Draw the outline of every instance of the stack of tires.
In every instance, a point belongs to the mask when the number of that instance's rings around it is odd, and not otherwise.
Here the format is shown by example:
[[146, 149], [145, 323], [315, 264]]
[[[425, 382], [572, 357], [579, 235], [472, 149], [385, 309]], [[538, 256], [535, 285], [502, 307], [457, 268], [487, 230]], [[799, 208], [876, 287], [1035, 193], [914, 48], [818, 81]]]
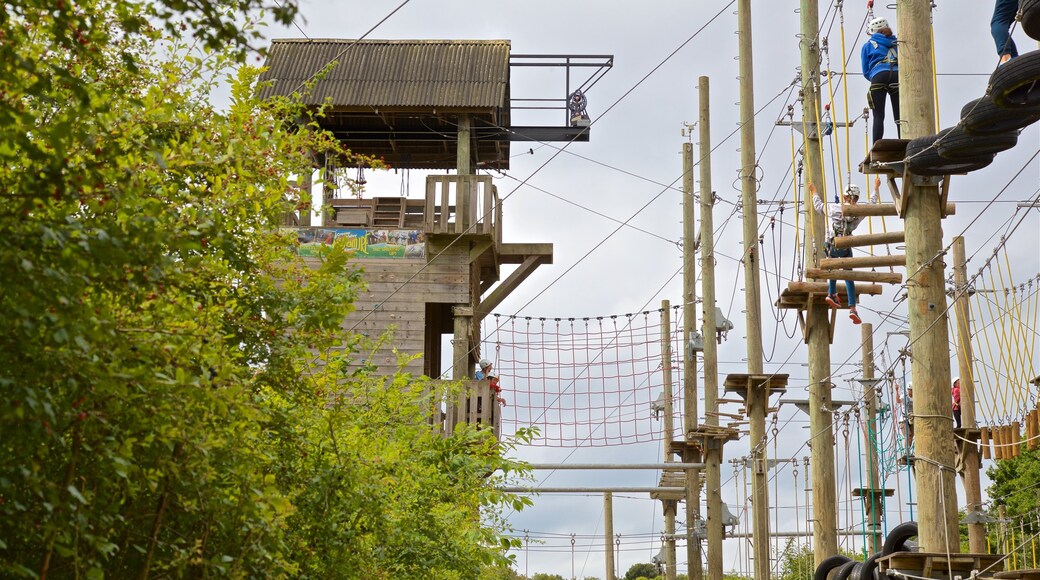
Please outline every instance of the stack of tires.
[[916, 522], [905, 522], [892, 529], [886, 537], [881, 552], [874, 554], [862, 562], [853, 561], [848, 557], [841, 555], [832, 556], [826, 559], [819, 565], [814, 574], [814, 580], [880, 580], [877, 561], [880, 557], [903, 551], [911, 551], [907, 541], [917, 536], [918, 527]]
[[[961, 111], [961, 120], [957, 126], [942, 130], [937, 134], [910, 140], [906, 152], [906, 163], [911, 172], [918, 175], [935, 176], [970, 172], [987, 166], [992, 162], [996, 154], [1016, 146], [1019, 131], [1040, 119], [1040, 50], [1019, 56], [998, 67], [990, 78], [987, 94], [966, 104]], [[1040, 40], [1040, 0], [1021, 0], [1020, 5], [1021, 28], [1032, 38]]]

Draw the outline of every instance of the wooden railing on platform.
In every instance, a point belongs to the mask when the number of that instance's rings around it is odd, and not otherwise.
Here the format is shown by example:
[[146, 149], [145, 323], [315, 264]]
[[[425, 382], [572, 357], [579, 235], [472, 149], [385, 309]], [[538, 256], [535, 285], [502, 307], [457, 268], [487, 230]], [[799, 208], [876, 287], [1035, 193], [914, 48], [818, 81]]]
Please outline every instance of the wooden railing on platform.
[[[432, 408], [429, 421], [435, 431], [449, 436], [458, 424], [467, 423], [482, 428], [490, 428], [497, 439], [501, 434], [501, 406], [486, 380], [467, 380], [462, 382], [452, 381], [432, 381], [435, 386], [430, 398]], [[453, 396], [449, 391], [449, 386], [461, 383], [461, 389]]]
[[491, 176], [469, 175], [433, 175], [427, 177], [425, 216], [425, 231], [430, 234], [475, 234], [492, 235], [497, 242], [501, 242], [498, 227], [501, 216], [501, 208], [498, 202], [497, 189], [493, 184]]

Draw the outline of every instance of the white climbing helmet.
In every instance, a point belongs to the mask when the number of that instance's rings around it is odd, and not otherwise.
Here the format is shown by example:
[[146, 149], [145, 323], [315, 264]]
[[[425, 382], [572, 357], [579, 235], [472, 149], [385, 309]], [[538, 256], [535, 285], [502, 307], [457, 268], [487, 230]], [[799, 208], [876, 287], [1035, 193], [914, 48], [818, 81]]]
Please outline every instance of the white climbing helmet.
[[846, 196], [850, 196], [858, 200], [860, 196], [860, 188], [856, 185], [849, 185], [845, 193]]
[[481, 369], [491, 366], [491, 362], [487, 359], [481, 359], [478, 363]]
[[876, 17], [869, 22], [867, 26], [867, 32], [870, 34], [874, 34], [885, 28], [891, 28], [886, 18], [882, 17]]

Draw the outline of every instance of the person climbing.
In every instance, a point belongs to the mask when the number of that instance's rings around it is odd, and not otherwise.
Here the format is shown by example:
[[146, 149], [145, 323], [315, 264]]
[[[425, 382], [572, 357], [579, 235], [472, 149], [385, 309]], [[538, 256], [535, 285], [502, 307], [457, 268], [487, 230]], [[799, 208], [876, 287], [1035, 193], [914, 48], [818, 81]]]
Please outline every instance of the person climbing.
[[483, 380], [490, 377], [492, 375], [491, 371], [493, 366], [491, 362], [487, 359], [480, 359], [478, 364], [480, 368], [475, 375], [475, 379], [479, 380]]
[[914, 435], [913, 406], [913, 393], [912, 386], [907, 385], [906, 396], [901, 402], [898, 385], [896, 387], [896, 397], [897, 405], [902, 404], [903, 420], [904, 434], [906, 438], [906, 443], [905, 448], [909, 450], [912, 446]]
[[1000, 57], [1000, 66], [1019, 55], [1015, 43], [1010, 34], [1010, 29], [1019, 10], [1019, 0], [996, 0], [991, 21], [991, 34], [996, 46], [997, 53]]
[[959, 377], [954, 379], [951, 389], [953, 416], [955, 424], [955, 428], [960, 429], [961, 427], [961, 390]]
[[[834, 203], [831, 207], [829, 216], [831, 223], [831, 228], [826, 232], [825, 253], [827, 257], [836, 258], [852, 258], [852, 248], [836, 248], [834, 244], [834, 237], [851, 235], [854, 230], [862, 222], [862, 217], [844, 215], [843, 208], [840, 203]], [[845, 280], [849, 309], [849, 316], [854, 324], [860, 324], [861, 320], [856, 308], [856, 292], [854, 282], [850, 280]], [[837, 309], [841, 304], [837, 291], [837, 282], [834, 278], [828, 281], [828, 294], [825, 300], [832, 308]], [[858, 201], [861, 192], [858, 186], [850, 185], [844, 193], [844, 204], [855, 205]], [[824, 215], [825, 207], [820, 195], [817, 195], [815, 185], [811, 183], [808, 188], [816, 211], [819, 215]], [[872, 203], [878, 203], [878, 195], [876, 190]]]
[[882, 139], [884, 135], [885, 111], [885, 100], [887, 95], [891, 100], [892, 111], [898, 134], [900, 134], [897, 40], [886, 18], [878, 17], [870, 20], [867, 26], [867, 32], [871, 36], [864, 44], [861, 51], [861, 58], [863, 75], [871, 83], [868, 92], [868, 106], [874, 113], [872, 132], [872, 143]]

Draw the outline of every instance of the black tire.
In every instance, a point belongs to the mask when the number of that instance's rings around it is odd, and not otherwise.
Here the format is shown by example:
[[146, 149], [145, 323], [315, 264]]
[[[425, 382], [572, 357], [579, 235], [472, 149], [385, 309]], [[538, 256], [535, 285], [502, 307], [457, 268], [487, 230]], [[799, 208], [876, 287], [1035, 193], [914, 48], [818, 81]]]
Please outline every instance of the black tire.
[[1034, 107], [1040, 104], [1040, 51], [1034, 51], [1012, 59], [1006, 63], [997, 67], [990, 77], [988, 93], [996, 105], [1010, 109], [1022, 107]]
[[886, 556], [900, 551], [906, 551], [904, 545], [906, 541], [918, 535], [918, 527], [917, 522], [910, 521], [902, 523], [892, 529], [887, 536], [884, 543], [881, 554]]
[[961, 126], [970, 133], [982, 135], [1004, 133], [1024, 128], [1040, 119], [1040, 107], [1033, 109], [1025, 108], [1010, 110], [996, 106], [988, 96], [968, 102], [961, 110]]
[[1040, 40], [1040, 0], [1021, 0], [1020, 5], [1020, 22], [1022, 30], [1029, 36], [1035, 40]]
[[850, 580], [878, 580], [876, 572], [878, 568], [877, 559], [881, 557], [881, 552], [874, 554], [861, 563], [861, 565], [854, 568], [850, 576]]
[[945, 129], [937, 135], [932, 135], [911, 140], [907, 145], [906, 154], [906, 162], [911, 172], [917, 175], [926, 176], [940, 176], [954, 174], [965, 173], [986, 167], [992, 162], [994, 156], [990, 155], [959, 159], [955, 161], [940, 157], [937, 146], [933, 146], [937, 140], [953, 129]]
[[849, 580], [851, 573], [855, 567], [861, 564], [860, 562], [850, 561], [840, 567], [834, 574], [830, 580]]
[[979, 135], [968, 133], [962, 128], [958, 127], [946, 134], [937, 144], [937, 152], [943, 159], [957, 160], [987, 155], [994, 155], [1012, 148], [1017, 144], [1018, 135], [1017, 131], [987, 135]]
[[818, 566], [813, 576], [813, 580], [828, 580], [828, 576], [831, 571], [844, 565], [847, 563], [851, 562], [851, 559], [842, 555], [836, 555], [827, 558]]

